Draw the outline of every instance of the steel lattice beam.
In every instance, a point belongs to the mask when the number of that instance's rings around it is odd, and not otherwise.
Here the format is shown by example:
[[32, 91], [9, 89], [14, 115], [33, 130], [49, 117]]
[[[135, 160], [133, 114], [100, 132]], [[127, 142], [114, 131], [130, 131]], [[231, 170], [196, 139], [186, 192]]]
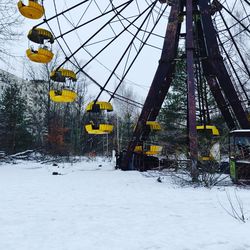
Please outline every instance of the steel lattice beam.
[[202, 26], [201, 21], [200, 19], [197, 19], [195, 23], [198, 38], [199, 50], [200, 62], [201, 60], [203, 73], [206, 79], [209, 86], [211, 92], [217, 104], [217, 105], [221, 112], [229, 129], [231, 130], [236, 128], [237, 127], [232, 115], [229, 109], [226, 101], [214, 74], [212, 67], [209, 63], [207, 52], [204, 35]]
[[179, 15], [181, 11], [181, 4], [179, 0], [177, 0], [172, 6], [171, 8], [165, 37], [161, 56], [158, 67], [156, 72], [148, 94], [146, 99], [140, 116], [133, 134], [133, 138], [129, 144], [127, 152], [125, 156], [122, 161], [121, 169], [126, 170], [136, 168], [130, 164], [132, 164], [131, 160], [135, 147], [139, 142], [143, 133], [146, 129], [146, 121], [151, 120], [155, 120], [159, 112], [163, 102], [171, 84], [173, 75], [175, 68], [175, 63], [174, 59], [176, 58], [181, 25]]
[[187, 97], [188, 105], [188, 128], [189, 148], [191, 163], [191, 175], [194, 180], [198, 178], [197, 167], [197, 160], [198, 156], [197, 141], [196, 118], [196, 105], [195, 94], [194, 59], [194, 41], [193, 18], [193, 0], [187, 0], [186, 3], [186, 50], [187, 60], [186, 58], [187, 81], [188, 99]]
[[242, 128], [250, 128], [250, 125], [245, 112], [238, 97], [237, 93], [232, 82], [224, 64], [223, 59], [220, 53], [219, 48], [218, 42], [216, 38], [216, 31], [214, 28], [210, 12], [210, 9], [208, 4], [209, 0], [204, 0], [199, 2], [199, 6], [201, 14], [201, 19], [204, 37], [206, 46], [206, 50], [209, 64], [211, 68], [211, 73], [217, 78], [221, 88], [224, 93], [226, 98], [230, 104], [237, 120]]

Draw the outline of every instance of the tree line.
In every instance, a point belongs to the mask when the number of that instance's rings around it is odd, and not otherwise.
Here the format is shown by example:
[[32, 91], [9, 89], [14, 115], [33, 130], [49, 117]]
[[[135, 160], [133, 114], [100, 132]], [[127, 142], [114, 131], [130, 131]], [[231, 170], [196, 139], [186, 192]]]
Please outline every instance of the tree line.
[[[89, 135], [85, 130], [85, 124], [89, 123], [90, 119], [89, 114], [85, 112], [85, 106], [95, 98], [88, 94], [87, 90], [90, 83], [84, 76], [79, 75], [75, 90], [78, 97], [74, 103], [56, 103], [51, 101], [48, 94], [50, 90], [57, 86], [49, 78], [51, 70], [56, 66], [51, 64], [35, 67], [31, 64], [27, 64], [27, 74], [30, 80], [17, 80], [6, 73], [2, 75], [2, 92], [0, 92], [0, 151], [4, 151], [7, 155], [30, 149], [40, 150], [46, 153], [56, 155], [68, 155], [91, 154], [111, 155], [112, 150], [124, 149], [132, 133], [133, 127], [135, 123], [137, 111], [127, 103], [115, 101], [115, 112], [105, 115], [106, 122], [114, 125], [113, 133], [106, 135]], [[131, 89], [123, 88], [119, 93], [131, 98], [135, 98]]]
[[[51, 101], [48, 94], [50, 90], [57, 86], [50, 79], [50, 73], [56, 66], [58, 59], [57, 57], [52, 63], [37, 66], [28, 62], [26, 68], [27, 75], [30, 80], [18, 82], [9, 77], [1, 77], [5, 87], [0, 95], [0, 149], [6, 153], [11, 154], [29, 149], [34, 149], [41, 150], [49, 154], [58, 155], [68, 155], [91, 154], [111, 155], [112, 150], [120, 151], [125, 150], [132, 135], [140, 110], [136, 107], [124, 102], [117, 100], [114, 101], [114, 111], [107, 115], [106, 121], [114, 125], [113, 133], [106, 135], [90, 135], [86, 133], [84, 126], [90, 121], [89, 114], [85, 112], [85, 106], [95, 98], [88, 93], [88, 87], [91, 82], [83, 75], [79, 75], [75, 90], [78, 96], [76, 102], [72, 103], [55, 103]], [[164, 155], [179, 153], [186, 150], [187, 140], [187, 123], [186, 125], [187, 106], [185, 64], [184, 60], [177, 63], [176, 71], [171, 88], [166, 98], [159, 115], [158, 119], [162, 127], [162, 131], [157, 134], [151, 134], [147, 143], [164, 145]], [[130, 99], [137, 99], [138, 97], [134, 94], [133, 89], [128, 87], [124, 84], [119, 90], [119, 94]], [[212, 116], [212, 123], [220, 124], [224, 129], [224, 123], [218, 110]], [[209, 107], [214, 107], [215, 103], [209, 91], [202, 91], [206, 96]], [[197, 109], [197, 124], [200, 122]], [[207, 88], [206, 84], [202, 88]]]

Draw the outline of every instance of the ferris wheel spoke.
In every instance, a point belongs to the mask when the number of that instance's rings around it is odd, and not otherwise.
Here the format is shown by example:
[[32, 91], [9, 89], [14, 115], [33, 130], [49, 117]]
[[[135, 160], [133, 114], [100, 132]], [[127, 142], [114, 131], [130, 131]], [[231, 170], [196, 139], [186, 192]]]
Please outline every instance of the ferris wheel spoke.
[[45, 24], [50, 21], [58, 17], [59, 16], [64, 14], [76, 8], [89, 1], [91, 0], [85, 0], [81, 2], [65, 10], [64, 10], [56, 15], [53, 16], [47, 19], [46, 17], [44, 20], [44, 21], [34, 26], [34, 28], [36, 28], [44, 24]]
[[91, 0], [87, 6], [86, 7], [86, 8], [81, 16], [78, 21], [76, 25], [76, 28], [81, 22], [81, 21], [89, 9], [93, 1], [94, 0]]
[[[145, 46], [160, 50], [160, 47], [153, 43], [147, 43], [149, 37], [156, 37], [162, 40], [163, 36], [149, 30], [151, 25], [156, 24], [159, 15], [164, 16], [164, 11], [162, 13], [158, 10], [162, 10], [163, 5], [155, 11], [158, 0], [147, 2], [147, 9], [141, 1], [135, 0], [128, 1], [120, 5], [114, 0], [106, 2], [100, 3], [95, 0], [84, 1], [68, 8], [66, 2], [63, 7], [68, 9], [59, 12], [55, 0], [53, 2], [55, 15], [49, 18], [45, 18], [50, 29], [53, 30], [50, 24], [54, 18], [56, 20], [58, 31], [53, 34], [55, 38], [65, 56], [65, 60], [57, 67], [57, 70], [68, 62], [77, 67], [79, 72], [89, 64], [95, 60], [98, 63], [106, 68], [110, 73], [110, 77], [114, 76], [120, 82], [127, 73], [133, 59], [133, 58], [137, 56]], [[132, 37], [132, 40], [123, 55], [123, 59], [121, 61], [124, 67], [121, 73], [116, 72], [116, 70], [111, 70], [99, 60], [97, 59], [99, 55], [109, 47], [113, 46], [114, 42], [122, 35], [126, 33]], [[93, 34], [86, 39], [82, 40], [76, 31], [91, 23], [95, 23], [103, 17], [111, 14], [112, 16], [109, 20], [105, 20], [104, 25]], [[77, 56], [82, 48], [91, 58], [82, 66], [79, 65]], [[74, 31], [78, 38], [81, 45], [72, 51], [72, 47], [69, 42], [69, 37]], [[108, 29], [108, 26], [113, 31], [113, 35], [102, 39], [95, 38], [100, 32]], [[80, 17], [72, 17], [71, 12], [76, 6], [80, 6], [82, 3], [86, 3], [82, 7], [83, 11]], [[84, 19], [93, 8], [89, 8], [95, 6], [97, 11], [100, 13], [89, 19], [85, 20]], [[132, 2], [135, 6], [133, 13], [136, 11], [138, 13], [129, 15], [128, 7]], [[69, 30], [62, 29], [63, 19], [71, 26]], [[148, 14], [144, 21], [137, 21], [144, 16], [148, 11]], [[102, 48], [96, 51], [95, 46], [99, 44]], [[105, 84], [100, 84], [104, 86], [99, 88], [105, 91]], [[94, 53], [89, 50], [92, 46], [94, 50]], [[118, 23], [121, 29], [117, 32]], [[118, 63], [117, 68], [121, 69], [120, 63]], [[113, 29], [113, 24], [116, 29]]]
[[246, 4], [250, 6], [250, 1], [247, 0], [243, 0]]
[[[123, 26], [124, 28], [124, 23], [123, 25], [122, 20], [126, 20], [124, 21], [129, 22], [132, 23], [129, 20], [129, 18], [124, 17], [121, 13], [118, 18], [121, 23]], [[145, 33], [148, 33], [147, 28], [142, 28], [144, 27], [140, 28], [141, 31]], [[148, 7], [155, 6], [156, 2], [152, 2]], [[132, 24], [134, 28], [139, 29], [138, 26], [136, 26], [134, 22]], [[163, 36], [158, 36], [160, 35], [149, 33], [152, 35], [154, 35], [162, 38], [163, 40]], [[138, 37], [135, 38], [140, 42], [143, 42], [141, 41], [143, 40]], [[151, 12], [151, 16], [153, 16], [153, 13], [154, 7]], [[128, 30], [128, 31], [133, 37], [133, 33]], [[158, 47], [152, 45], [152, 47], [159, 49]], [[148, 19], [148, 24], [150, 21], [150, 16]], [[122, 19], [120, 17], [121, 15]], [[145, 12], [144, 10], [143, 13]], [[159, 13], [158, 14], [159, 16]]]
[[234, 16], [230, 11], [231, 10], [229, 10], [222, 5], [222, 8], [235, 20], [238, 24], [244, 28], [244, 30], [248, 32], [249, 33], [250, 33], [250, 29], [244, 24], [241, 22], [240, 21], [236, 16], [235, 18], [235, 14]]
[[53, 0], [54, 9], [55, 9], [57, 23], [60, 34], [61, 36], [62, 34], [62, 32], [59, 20], [57, 9], [56, 5], [55, 0]]
[[[140, 27], [137, 31], [132, 39], [125, 50], [120, 58], [117, 63], [115, 67], [109, 77], [105, 83], [103, 87], [105, 88], [109, 82], [114, 73], [122, 61], [124, 56], [126, 55], [130, 48], [133, 44], [134, 41], [136, 37], [140, 31], [140, 30], [144, 25], [151, 13], [150, 10], [149, 12], [144, 19], [141, 24]], [[99, 98], [103, 91], [101, 90], [99, 94], [97, 96], [96, 101]], [[151, 8], [153, 9], [156, 4], [156, 3], [157, 2], [153, 3]]]
[[[118, 34], [108, 43], [100, 50], [94, 55], [91, 55], [91, 59], [82, 66], [82, 69], [86, 67], [88, 65], [98, 56], [106, 49], [110, 46], [112, 45], [112, 43], [116, 41], [123, 33], [127, 31], [129, 27], [143, 16], [143, 14], [147, 12], [150, 8], [150, 6], [148, 7], [139, 15], [133, 20], [134, 21], [130, 23]], [[86, 45], [85, 48], [87, 47]]]
[[[113, 10], [109, 10], [109, 11], [103, 14], [96, 16], [93, 18], [77, 26], [76, 26], [71, 23], [73, 27], [72, 29], [63, 33], [56, 37], [55, 36], [55, 40], [63, 36], [67, 35], [72, 32], [73, 32], [78, 29], [82, 28], [82, 27], [95, 21], [103, 17], [104, 16], [109, 14], [113, 12]], [[118, 10], [119, 8], [124, 6], [124, 4], [117, 6]], [[110, 21], [109, 20], [106, 24], [108, 25]], [[116, 17], [112, 17], [112, 21], [114, 18]], [[130, 2], [129, 3], [131, 2], [131, 0], [126, 3]], [[107, 26], [105, 25], [103, 28], [104, 28]], [[99, 29], [97, 33], [100, 31]]]
[[248, 18], [248, 22], [250, 23], [250, 20], [249, 15], [246, 9], [246, 7], [243, 3], [243, 0], [240, 0], [240, 1], [242, 5], [242, 7], [247, 18]]
[[[142, 108], [142, 104], [140, 103], [123, 96], [120, 95], [109, 90], [108, 90], [105, 88], [92, 77], [81, 68], [80, 67], [78, 61], [77, 61], [74, 56], [73, 58], [76, 62], [74, 63], [73, 61], [69, 60], [69, 62], [77, 68], [80, 70], [77, 72], [81, 72], [96, 85], [101, 89], [107, 93], [114, 98], [118, 99], [120, 101], [128, 103], [130, 105], [134, 106], [138, 108]], [[61, 45], [59, 44], [64, 54], [66, 55], [66, 54]], [[65, 40], [64, 41], [66, 45], [69, 49], [70, 51], [70, 49]], [[120, 79], [119, 76], [118, 79]]]
[[[136, 55], [126, 71], [127, 72], [124, 72], [123, 76], [115, 90], [114, 93], [116, 93], [124, 80], [127, 75], [132, 67], [136, 60], [143, 48], [146, 44], [148, 39], [149, 39], [150, 35], [150, 33], [149, 33], [147, 37], [144, 42], [140, 48], [138, 53]], [[160, 20], [164, 13], [167, 7], [167, 5], [164, 10], [163, 10], [161, 15], [158, 18], [158, 19], [155, 24], [152, 28], [151, 31], [149, 31], [152, 33]], [[109, 102], [112, 100], [113, 96], [111, 96], [111, 99], [110, 97]]]
[[[80, 50], [90, 41], [101, 31], [114, 19], [115, 19], [117, 15], [116, 13], [113, 17], [100, 28], [86, 41], [76, 50], [67, 58], [66, 58], [64, 62], [60, 64], [60, 66], [58, 68], [62, 67], [66, 62]], [[119, 10], [118, 13], [122, 12], [125, 9], [131, 4], [133, 0], [130, 0], [126, 2], [127, 3], [121, 5], [116, 8], [118, 8], [122, 7], [123, 8]]]
[[[96, 0], [94, 0], [94, 2], [97, 8], [102, 15], [106, 12], [103, 12], [97, 3]], [[114, 34], [115, 36], [116, 34], [116, 33], [111, 24], [113, 22], [110, 22], [109, 26], [110, 28]], [[113, 12], [115, 9], [116, 8], [112, 8]]]
[[218, 40], [220, 45], [223, 50], [224, 54], [225, 54], [228, 61], [238, 82], [244, 94], [246, 99], [249, 100], [248, 96], [244, 87], [244, 85], [241, 80], [240, 76], [238, 75], [237, 71], [234, 66], [232, 58], [233, 57], [229, 55], [229, 53], [225, 48], [221, 42], [220, 38], [219, 37], [218, 35]]

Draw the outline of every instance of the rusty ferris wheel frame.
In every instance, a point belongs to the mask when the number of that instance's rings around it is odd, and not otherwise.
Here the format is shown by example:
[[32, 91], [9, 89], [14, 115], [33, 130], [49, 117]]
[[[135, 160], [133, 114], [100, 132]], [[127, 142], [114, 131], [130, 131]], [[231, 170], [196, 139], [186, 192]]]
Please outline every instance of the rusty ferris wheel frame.
[[[217, 104], [229, 128], [250, 128], [246, 110], [245, 101], [249, 102], [248, 94], [245, 87], [246, 81], [243, 82], [236, 69], [219, 35], [212, 15], [218, 15], [223, 23], [223, 27], [227, 32], [227, 37], [233, 44], [242, 62], [242, 67], [249, 83], [250, 73], [248, 67], [231, 31], [232, 27], [239, 23], [242, 32], [250, 34], [249, 25], [243, 21], [250, 21], [249, 12], [250, 1], [246, 0], [232, 0], [233, 9], [236, 2], [241, 2], [246, 16], [239, 18], [231, 12], [226, 1], [210, 0], [144, 0], [148, 8], [140, 9], [139, 5], [143, 2], [136, 0], [130, 0], [123, 2], [109, 0], [107, 8], [100, 10], [100, 14], [90, 19], [83, 21], [82, 17], [91, 5], [97, 5], [96, 0], [85, 0], [58, 13], [55, 0], [53, 0], [56, 14], [48, 18], [45, 16], [44, 21], [35, 26], [35, 28], [46, 23], [53, 33], [55, 29], [50, 25], [54, 19], [58, 25], [58, 34], [54, 34], [55, 38], [65, 55], [65, 59], [58, 68], [68, 62], [74, 65], [81, 72], [100, 88], [96, 101], [103, 92], [107, 92], [110, 97], [109, 101], [114, 98], [134, 105], [141, 106], [138, 102], [119, 95], [117, 91], [145, 46], [155, 46], [148, 43], [148, 38], [154, 35], [154, 29], [159, 21], [164, 15], [166, 9], [170, 7], [170, 12], [163, 45], [158, 67], [140, 116], [127, 150], [120, 167], [125, 170], [132, 169], [143, 169], [133, 163], [132, 157], [141, 157], [134, 154], [134, 148], [142, 138], [147, 138], [149, 132], [146, 128], [146, 121], [151, 121], [156, 119], [172, 81], [175, 70], [175, 65], [177, 56], [178, 44], [181, 38], [185, 40], [185, 53], [188, 95], [188, 122], [190, 159], [192, 163], [194, 176], [196, 171], [197, 149], [197, 137], [195, 124], [196, 120], [195, 107], [196, 103], [195, 96], [195, 79], [194, 64], [198, 63]], [[102, 84], [94, 79], [93, 75], [87, 73], [85, 67], [93, 61], [125, 33], [129, 33], [133, 37], [113, 69], [107, 81]], [[98, 20], [111, 14], [111, 19], [104, 19], [104, 24], [97, 29], [83, 41], [77, 49], [73, 49], [66, 39], [69, 34]], [[85, 5], [87, 6], [77, 24], [71, 23], [72, 28], [65, 32], [60, 26], [63, 17], [70, 23], [68, 13]], [[96, 54], [92, 54], [90, 59], [82, 65], [76, 57], [81, 51], [86, 51], [89, 45], [107, 42]], [[121, 23], [122, 29], [106, 40], [98, 41], [92, 40], [107, 27], [113, 28], [113, 23]], [[117, 77], [119, 83], [115, 91], [107, 90], [107, 84], [113, 76]], [[134, 16], [125, 16], [123, 12], [130, 8], [132, 3], [138, 9], [138, 13]], [[124, 57], [128, 66], [123, 71], [123, 75], [119, 76], [116, 71]], [[236, 23], [229, 27], [223, 13], [227, 13]], [[133, 45], [137, 53], [128, 64], [128, 55]], [[229, 73], [225, 64], [225, 56], [228, 61], [233, 73]], [[154, 21], [151, 29], [145, 30], [150, 18]], [[241, 89], [241, 94], [237, 89], [231, 76], [236, 79]], [[182, 33], [183, 20], [184, 18], [186, 32]], [[136, 49], [135, 41], [140, 40], [140, 45]], [[244, 102], [240, 99], [241, 95], [245, 96]], [[139, 32], [143, 32], [142, 37], [138, 36]], [[159, 14], [153, 16], [154, 11]], [[134, 33], [129, 29], [134, 28]], [[138, 24], [140, 17], [142, 21]], [[223, 58], [221, 53], [224, 50]], [[68, 51], [64, 51], [65, 47]]]
[[[186, 27], [185, 37], [187, 86], [188, 110], [188, 132], [191, 175], [195, 180], [197, 177], [197, 160], [198, 156], [197, 143], [196, 118], [195, 79], [194, 67], [195, 61], [199, 61], [204, 75], [216, 102], [229, 128], [232, 129], [239, 127], [245, 129], [250, 128], [250, 123], [247, 117], [248, 113], [244, 106], [240, 100], [234, 85], [225, 65], [220, 51], [217, 33], [212, 19], [212, 15], [219, 12], [223, 21], [225, 21], [221, 12], [224, 6], [218, 1], [200, 0], [173, 0], [171, 3], [171, 9], [161, 56], [152, 84], [145, 102], [131, 141], [121, 164], [121, 168], [125, 170], [132, 169], [136, 169], [143, 170], [143, 160], [136, 159], [144, 156], [134, 153], [135, 146], [140, 142], [142, 136], [146, 138], [149, 132], [146, 128], [146, 121], [155, 120], [159, 112], [163, 102], [172, 82], [177, 56], [178, 43], [180, 38], [181, 32], [182, 17], [185, 16], [186, 20]], [[238, 51], [249, 76], [248, 68], [227, 26], [226, 25], [232, 40]], [[249, 32], [248, 26], [243, 25], [244, 29]], [[171, 1], [159, 0], [163, 4]], [[198, 44], [198, 49], [194, 46]]]

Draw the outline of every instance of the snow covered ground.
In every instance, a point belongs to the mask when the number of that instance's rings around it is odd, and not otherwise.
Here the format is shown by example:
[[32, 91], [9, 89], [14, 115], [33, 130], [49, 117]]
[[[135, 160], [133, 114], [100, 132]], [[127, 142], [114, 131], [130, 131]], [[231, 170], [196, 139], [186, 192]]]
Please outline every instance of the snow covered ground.
[[[230, 216], [223, 208], [230, 210], [227, 194], [230, 195], [237, 211], [239, 210], [237, 200], [235, 196], [235, 189], [238, 198], [242, 200], [246, 217], [250, 216], [250, 189], [235, 187], [216, 187], [212, 189], [190, 187], [190, 186], [183, 187], [179, 185], [170, 177], [165, 177], [163, 183], [156, 182], [157, 177], [147, 177], [143, 174], [138, 172], [124, 172], [113, 169], [112, 163], [100, 159], [92, 162], [81, 161], [73, 165], [64, 163], [59, 164], [59, 167], [32, 162], [21, 161], [14, 165], [8, 164], [0, 164], [0, 250], [123, 250], [139, 250], [143, 249], [152, 250], [245, 250], [250, 249], [250, 220], [245, 223], [240, 222]], [[51, 175], [57, 170], [62, 175]]]

